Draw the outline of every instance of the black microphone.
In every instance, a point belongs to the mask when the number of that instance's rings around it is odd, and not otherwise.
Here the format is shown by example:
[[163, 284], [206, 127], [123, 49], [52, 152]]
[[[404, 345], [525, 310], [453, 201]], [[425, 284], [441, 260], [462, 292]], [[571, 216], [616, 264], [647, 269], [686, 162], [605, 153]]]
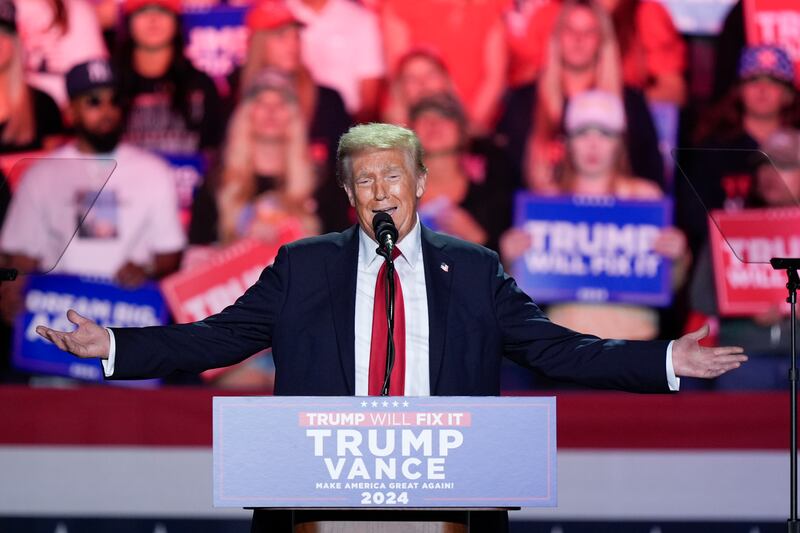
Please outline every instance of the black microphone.
[[377, 212], [373, 218], [372, 225], [376, 239], [382, 249], [389, 255], [394, 247], [399, 235], [397, 229], [391, 216], [385, 212]]

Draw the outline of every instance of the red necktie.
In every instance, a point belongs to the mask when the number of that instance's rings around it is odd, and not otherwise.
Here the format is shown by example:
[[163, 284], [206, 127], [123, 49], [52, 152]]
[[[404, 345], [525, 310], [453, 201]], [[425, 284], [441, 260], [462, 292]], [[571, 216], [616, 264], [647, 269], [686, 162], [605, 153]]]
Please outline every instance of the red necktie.
[[[386, 359], [388, 328], [386, 312], [386, 261], [379, 270], [376, 282], [374, 301], [369, 371], [369, 395], [374, 396], [380, 395], [384, 382], [386, 371]], [[404, 396], [405, 360], [405, 319], [403, 295], [398, 273], [394, 271], [395, 288], [394, 333], [395, 356], [389, 392], [391, 396]], [[400, 255], [399, 249], [395, 247], [392, 253], [393, 261]]]

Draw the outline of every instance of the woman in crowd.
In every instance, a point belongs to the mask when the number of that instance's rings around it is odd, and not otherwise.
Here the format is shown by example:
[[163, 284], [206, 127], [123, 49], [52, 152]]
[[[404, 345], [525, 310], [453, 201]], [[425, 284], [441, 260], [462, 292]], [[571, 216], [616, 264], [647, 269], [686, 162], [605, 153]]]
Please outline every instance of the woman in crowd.
[[350, 127], [350, 119], [341, 96], [335, 90], [317, 85], [302, 62], [299, 23], [283, 2], [268, 0], [259, 3], [249, 10], [246, 17], [246, 24], [251, 33], [246, 59], [241, 71], [233, 76], [231, 82], [232, 92], [237, 96], [265, 67], [282, 72], [292, 83], [311, 148], [312, 158], [320, 176], [320, 182], [317, 194], [324, 231], [340, 231], [351, 224], [349, 205], [334, 179], [336, 152], [339, 137]]
[[64, 109], [69, 102], [65, 90], [65, 74], [74, 66], [96, 58], [108, 56], [99, 22], [92, 6], [85, 0], [23, 0], [16, 2], [17, 18], [19, 33], [25, 53], [27, 77], [30, 84], [46, 92]]
[[316, 183], [313, 166], [311, 162], [304, 121], [302, 117], [297, 96], [290, 81], [281, 72], [266, 70], [254, 79], [231, 116], [219, 170], [211, 175], [205, 187], [199, 192], [194, 204], [189, 239], [191, 244], [230, 243], [245, 237], [254, 237], [273, 242], [285, 231], [298, 230], [311, 234], [319, 232], [319, 223], [313, 214], [315, 203], [312, 197]]
[[[258, 75], [244, 93], [230, 120], [220, 168], [201, 189], [195, 199], [189, 236], [190, 243], [195, 245], [217, 243], [228, 245], [244, 238], [254, 238], [273, 244], [279, 244], [300, 236], [319, 233], [320, 223], [314, 214], [315, 202], [312, 196], [316, 182], [313, 165], [310, 159], [305, 124], [292, 83], [280, 72], [268, 70]], [[229, 369], [205, 376], [216, 386], [236, 388], [270, 388], [275, 369], [269, 356], [261, 355]]]
[[[629, 171], [624, 140], [625, 128], [625, 115], [622, 100], [612, 93], [601, 91], [589, 91], [574, 96], [567, 107], [565, 121], [567, 136], [565, 160], [557, 181], [557, 194], [589, 196], [612, 196], [622, 200], [660, 200], [663, 196], [661, 189], [651, 181], [632, 176]], [[638, 305], [576, 302], [556, 303], [548, 307], [548, 316], [555, 322], [570, 328], [607, 338], [652, 339], [657, 337], [659, 330], [658, 312], [654, 309]], [[665, 228], [653, 244], [654, 251], [672, 262], [673, 287], [680, 287], [684, 282], [691, 259], [683, 233], [672, 227]], [[529, 235], [520, 229], [516, 228], [505, 233], [501, 240], [501, 251], [504, 262], [509, 264], [521, 256], [531, 244]]]
[[424, 162], [428, 170], [425, 194], [420, 201], [420, 215], [423, 223], [435, 229], [496, 250], [500, 234], [510, 225], [511, 197], [507, 171], [502, 154], [487, 143], [469, 142], [467, 118], [459, 102], [452, 95], [442, 94], [437, 96], [424, 98], [411, 108], [409, 124], [418, 136], [425, 153]]
[[28, 86], [25, 80], [22, 49], [17, 30], [14, 4], [9, 0], [0, 0], [0, 153], [31, 151], [54, 148], [63, 129], [60, 111], [53, 99], [44, 92]]
[[397, 70], [399, 60], [412, 50], [420, 48], [428, 49], [441, 58], [453, 80], [453, 89], [465, 106], [469, 119], [471, 133], [486, 133], [492, 130], [505, 84], [508, 54], [503, 16], [509, 2], [502, 0], [428, 0], [422, 10], [419, 3], [402, 0], [383, 0], [381, 13], [383, 24], [384, 43], [390, 75]]
[[[695, 145], [704, 150], [680, 151], [677, 163], [692, 183], [693, 191], [684, 178], [676, 181], [677, 202], [683, 207], [679, 212], [679, 223], [689, 237], [690, 244], [695, 252], [699, 250], [707, 235], [706, 209], [741, 208], [750, 192], [755, 188], [751, 172], [751, 162], [748, 150], [755, 150], [776, 132], [785, 127], [800, 127], [800, 102], [794, 84], [794, 64], [783, 49], [772, 46], [746, 47], [739, 60], [739, 81], [699, 124]], [[702, 199], [705, 209], [695, 196], [695, 191]]]
[[211, 157], [221, 141], [224, 125], [221, 103], [213, 81], [206, 75], [195, 68], [184, 55], [183, 40], [179, 25], [180, 0], [126, 0], [123, 4], [124, 20], [122, 37], [116, 59], [121, 80], [122, 95], [129, 107], [125, 141], [166, 155], [191, 156], [201, 153]]
[[626, 149], [630, 155], [633, 173], [659, 184], [663, 184], [664, 164], [658, 148], [657, 134], [643, 94], [638, 90], [623, 84], [618, 47], [611, 20], [603, 9], [592, 0], [565, 0], [560, 6], [559, 15], [549, 41], [548, 56], [538, 81], [513, 89], [508, 93], [505, 112], [497, 131], [506, 138], [509, 154], [530, 189], [543, 194], [559, 189], [553, 180], [553, 171], [563, 156], [563, 115], [566, 102], [575, 94], [591, 89], [600, 89], [623, 97], [627, 127]]
[[413, 49], [398, 60], [394, 75], [391, 80], [389, 99], [384, 113], [383, 120], [390, 123], [401, 125], [409, 124], [409, 109], [424, 98], [453, 92], [453, 85], [445, 65], [439, 56], [429, 50], [423, 49]]
[[[649, 101], [670, 102], [681, 106], [686, 100], [686, 86], [683, 76], [686, 65], [686, 45], [677, 30], [667, 10], [659, 2], [636, 0], [595, 0], [597, 7], [603, 9], [610, 15], [621, 56], [621, 70], [624, 84], [643, 91]], [[540, 72], [547, 60], [546, 40], [542, 39], [542, 35], [550, 35], [557, 24], [562, 4], [569, 3], [555, 0], [541, 6], [529, 16], [526, 31], [510, 40], [512, 83], [519, 84], [531, 81]]]

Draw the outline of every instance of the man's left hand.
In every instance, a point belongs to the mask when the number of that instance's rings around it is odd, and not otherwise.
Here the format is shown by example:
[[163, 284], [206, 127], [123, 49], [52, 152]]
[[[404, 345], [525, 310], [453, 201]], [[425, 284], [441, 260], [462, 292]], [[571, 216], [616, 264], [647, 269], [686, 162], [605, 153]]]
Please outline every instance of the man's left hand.
[[748, 359], [742, 347], [703, 347], [698, 342], [709, 334], [709, 327], [706, 325], [695, 331], [687, 334], [676, 340], [673, 345], [672, 352], [673, 367], [677, 377], [715, 378], [729, 371], [737, 368]]

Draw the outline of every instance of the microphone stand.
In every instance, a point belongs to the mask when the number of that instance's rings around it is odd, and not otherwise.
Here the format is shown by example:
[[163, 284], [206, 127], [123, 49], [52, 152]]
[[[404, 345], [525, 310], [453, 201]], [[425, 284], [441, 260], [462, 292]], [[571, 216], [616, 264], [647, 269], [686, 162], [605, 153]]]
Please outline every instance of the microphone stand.
[[790, 385], [790, 470], [790, 517], [787, 522], [789, 533], [800, 533], [800, 521], [798, 521], [797, 490], [798, 492], [797, 461], [798, 446], [797, 441], [797, 414], [798, 380], [796, 341], [797, 318], [796, 313], [797, 291], [800, 286], [800, 278], [797, 273], [800, 268], [800, 258], [771, 258], [770, 263], [775, 270], [786, 270], [788, 279], [787, 285], [788, 297], [786, 301], [790, 304], [791, 322], [791, 366], [789, 375]]
[[387, 347], [386, 366], [384, 382], [381, 391], [380, 396], [389, 396], [389, 392], [391, 380], [391, 374], [393, 369], [395, 357], [395, 347], [393, 334], [394, 330], [394, 316], [395, 282], [394, 278], [395, 270], [394, 263], [392, 257], [392, 253], [394, 246], [392, 239], [388, 237], [385, 246], [379, 246], [376, 252], [385, 259], [386, 265], [386, 306], [387, 328]]

